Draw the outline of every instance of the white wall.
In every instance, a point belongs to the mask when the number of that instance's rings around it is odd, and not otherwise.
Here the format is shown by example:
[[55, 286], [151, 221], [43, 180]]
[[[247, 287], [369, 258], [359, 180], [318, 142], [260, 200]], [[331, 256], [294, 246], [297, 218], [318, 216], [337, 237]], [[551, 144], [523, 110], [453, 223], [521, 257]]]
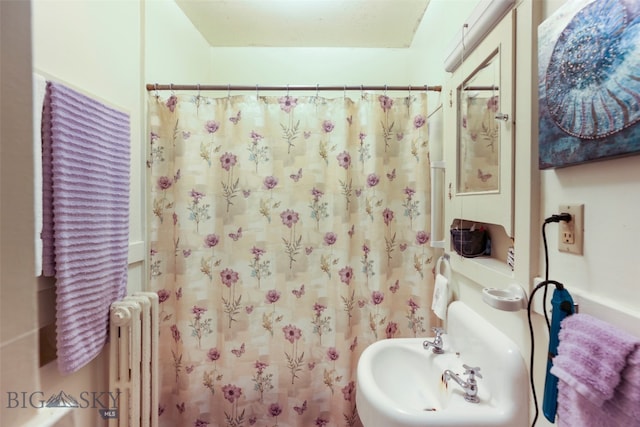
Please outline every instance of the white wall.
[[[440, 85], [446, 81], [447, 74], [444, 70], [444, 61], [450, 52], [451, 42], [455, 34], [460, 32], [466, 19], [476, 6], [479, 0], [431, 0], [424, 18], [416, 30], [413, 42], [408, 52], [407, 65], [409, 82], [417, 85], [421, 84]], [[434, 110], [443, 103], [447, 95], [443, 93], [437, 94], [433, 93], [429, 97], [429, 105], [430, 111]], [[431, 160], [440, 158], [432, 155]]]
[[37, 328], [36, 280], [33, 276], [33, 191], [31, 95], [31, 65], [30, 6], [28, 2], [12, 1], [0, 1], [0, 91], [0, 145], [2, 154], [0, 158], [0, 189], [2, 200], [0, 211], [0, 356], [1, 363], [0, 386], [2, 393], [2, 408], [0, 412], [0, 425], [17, 425], [35, 413], [34, 409], [5, 410], [8, 403], [6, 391], [33, 390], [39, 385], [35, 373], [39, 356], [36, 350], [38, 337]]
[[[30, 90], [32, 70], [48, 78], [65, 84], [128, 113], [131, 120], [131, 192], [129, 290], [142, 290], [144, 278], [144, 245], [142, 171], [143, 110], [142, 97], [141, 3], [134, 0], [112, 2], [104, 0], [90, 1], [35, 0], [2, 2], [3, 84], [28, 82], [21, 92], [3, 92], [3, 160], [2, 276], [2, 317], [3, 333], [11, 324], [11, 336], [8, 342], [2, 337], [2, 425], [23, 425], [24, 421], [37, 413], [40, 419], [51, 417], [43, 410], [34, 410], [27, 402], [26, 407], [6, 409], [7, 392], [42, 392], [38, 397], [47, 397], [62, 390], [76, 396], [83, 391], [107, 391], [105, 357], [101, 355], [76, 373], [66, 376], [59, 375], [55, 361], [39, 369], [38, 334], [39, 328], [54, 322], [55, 293], [53, 280], [33, 277], [33, 221], [29, 219], [33, 214], [32, 157], [30, 146], [32, 132], [8, 139], [4, 137], [4, 121], [19, 111], [23, 105], [31, 102]], [[71, 416], [77, 425], [98, 426], [106, 424], [95, 409], [77, 409]], [[13, 126], [31, 127], [31, 111], [11, 120]], [[25, 33], [24, 45], [5, 51], [5, 38], [18, 39]], [[24, 65], [19, 75], [5, 78], [4, 66]], [[5, 100], [14, 104], [15, 108], [5, 108]], [[8, 174], [13, 170], [13, 176], [4, 177], [6, 161]], [[8, 223], [9, 215], [21, 216]], [[7, 276], [12, 270], [10, 266], [21, 270]], [[4, 153], [21, 154], [7, 158]]]
[[[407, 49], [367, 48], [276, 48], [262, 47], [228, 48], [215, 47], [210, 49], [211, 72], [210, 83], [220, 84], [269, 85], [408, 85], [438, 85], [442, 83], [445, 74], [443, 70], [444, 50], [455, 32], [462, 24], [462, 20], [479, 0], [432, 0], [428, 10], [434, 9], [437, 13], [448, 6], [450, 10], [446, 20], [434, 18], [423, 20], [416, 30], [416, 36], [411, 47]], [[321, 93], [330, 97], [343, 96], [343, 92]], [[436, 107], [439, 95], [430, 91]], [[352, 91], [348, 96], [354, 96]]]
[[[542, 194], [541, 212], [545, 217], [557, 211], [560, 204], [573, 203], [584, 203], [585, 218], [584, 255], [580, 256], [557, 252], [557, 235], [552, 236], [550, 262], [552, 274], [570, 288], [575, 288], [609, 300], [624, 309], [640, 313], [640, 264], [638, 260], [638, 242], [640, 235], [640, 156], [632, 156], [541, 172]], [[560, 0], [547, 0], [543, 12], [546, 18], [565, 2]], [[640, 324], [630, 326], [640, 336]]]
[[[558, 205], [568, 203], [584, 203], [585, 216], [584, 221], [584, 255], [580, 256], [557, 252], [557, 233], [553, 230], [550, 262], [552, 275], [569, 287], [589, 292], [615, 301], [621, 307], [640, 311], [640, 264], [638, 260], [638, 242], [640, 238], [640, 156], [603, 161], [542, 172], [543, 213], [547, 216], [558, 211]], [[640, 324], [634, 327], [640, 336]]]
[[319, 84], [323, 85], [398, 84], [406, 84], [409, 70], [407, 66], [408, 50], [404, 49], [348, 48], [286, 48], [249, 47], [245, 48], [211, 48], [211, 58], [213, 73], [212, 78], [216, 83], [276, 85], [314, 85]]
[[183, 84], [210, 83], [213, 78], [209, 46], [200, 33], [195, 29], [174, 0], [144, 0], [144, 6], [145, 10], [144, 41], [145, 50], [144, 55], [145, 63], [144, 77], [146, 83], [173, 84]]

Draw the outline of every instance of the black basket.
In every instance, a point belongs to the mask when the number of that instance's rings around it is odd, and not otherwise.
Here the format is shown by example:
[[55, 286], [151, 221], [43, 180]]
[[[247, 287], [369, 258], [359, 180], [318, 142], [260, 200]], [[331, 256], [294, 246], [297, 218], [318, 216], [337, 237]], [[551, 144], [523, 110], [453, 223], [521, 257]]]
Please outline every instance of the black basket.
[[454, 249], [459, 255], [470, 258], [484, 255], [487, 247], [488, 235], [487, 231], [483, 229], [482, 230], [460, 229], [450, 229]]

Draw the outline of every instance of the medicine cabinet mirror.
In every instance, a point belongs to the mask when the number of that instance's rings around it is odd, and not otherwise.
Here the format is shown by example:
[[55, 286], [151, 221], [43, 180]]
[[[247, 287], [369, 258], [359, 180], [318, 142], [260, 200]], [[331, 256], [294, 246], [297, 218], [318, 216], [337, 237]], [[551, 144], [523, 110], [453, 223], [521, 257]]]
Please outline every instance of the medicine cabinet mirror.
[[449, 107], [445, 113], [445, 150], [446, 163], [456, 167], [447, 171], [449, 208], [447, 218], [457, 218], [484, 223], [501, 225], [508, 236], [513, 236], [513, 184], [514, 180], [513, 119], [513, 64], [514, 14], [507, 14], [475, 49], [465, 57], [460, 65], [452, 75], [448, 85]]
[[495, 50], [491, 55], [476, 71], [457, 88], [457, 98], [458, 106], [457, 141], [458, 147], [457, 172], [458, 194], [496, 191], [500, 191], [500, 125], [495, 117], [500, 111], [499, 81], [500, 75], [500, 60], [499, 51]]

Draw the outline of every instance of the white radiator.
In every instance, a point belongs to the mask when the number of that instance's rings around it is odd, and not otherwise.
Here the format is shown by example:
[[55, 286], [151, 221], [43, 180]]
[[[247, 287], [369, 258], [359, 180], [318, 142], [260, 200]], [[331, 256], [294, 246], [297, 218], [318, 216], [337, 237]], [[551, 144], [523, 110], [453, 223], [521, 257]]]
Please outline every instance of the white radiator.
[[137, 292], [124, 298], [123, 300], [112, 303], [110, 311], [109, 379], [109, 389], [111, 393], [119, 393], [117, 415], [109, 418], [109, 427], [158, 427], [158, 342], [159, 336], [158, 313], [158, 297], [156, 293], [148, 292]]

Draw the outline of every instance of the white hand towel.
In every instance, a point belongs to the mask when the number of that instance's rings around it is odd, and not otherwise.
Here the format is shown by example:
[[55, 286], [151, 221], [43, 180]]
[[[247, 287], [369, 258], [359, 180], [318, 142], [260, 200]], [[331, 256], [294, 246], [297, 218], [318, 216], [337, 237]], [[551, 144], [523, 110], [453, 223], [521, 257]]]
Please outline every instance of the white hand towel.
[[449, 301], [449, 290], [448, 279], [443, 275], [438, 273], [435, 278], [435, 282], [433, 298], [431, 307], [437, 317], [443, 320], [446, 320], [446, 314]]

